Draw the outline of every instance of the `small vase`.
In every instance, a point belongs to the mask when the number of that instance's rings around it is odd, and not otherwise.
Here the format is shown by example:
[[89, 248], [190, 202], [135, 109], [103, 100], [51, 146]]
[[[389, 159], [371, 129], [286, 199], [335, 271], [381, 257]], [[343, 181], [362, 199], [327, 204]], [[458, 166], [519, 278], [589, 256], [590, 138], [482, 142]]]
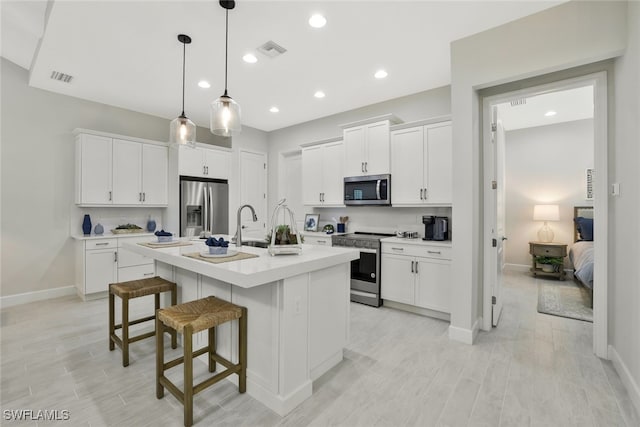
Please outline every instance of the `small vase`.
[[155, 220], [150, 217], [149, 218], [147, 224], [147, 231], [152, 232], [154, 232], [156, 229], [156, 224]]
[[89, 214], [85, 214], [84, 217], [82, 225], [82, 229], [84, 234], [86, 235], [90, 235], [91, 233], [92, 225], [91, 220]]
[[104, 229], [102, 225], [99, 223], [95, 226], [94, 230], [94, 234], [98, 235], [102, 235], [104, 233]]

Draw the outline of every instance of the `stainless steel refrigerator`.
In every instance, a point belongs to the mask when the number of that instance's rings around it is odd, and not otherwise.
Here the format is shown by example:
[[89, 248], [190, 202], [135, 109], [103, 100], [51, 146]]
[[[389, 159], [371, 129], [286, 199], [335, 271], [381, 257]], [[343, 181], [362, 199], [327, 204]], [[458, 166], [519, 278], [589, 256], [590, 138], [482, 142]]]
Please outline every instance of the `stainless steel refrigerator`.
[[200, 179], [188, 177], [180, 177], [180, 237], [200, 236], [203, 231], [214, 234], [228, 234], [228, 205], [229, 201], [228, 184], [227, 180]]

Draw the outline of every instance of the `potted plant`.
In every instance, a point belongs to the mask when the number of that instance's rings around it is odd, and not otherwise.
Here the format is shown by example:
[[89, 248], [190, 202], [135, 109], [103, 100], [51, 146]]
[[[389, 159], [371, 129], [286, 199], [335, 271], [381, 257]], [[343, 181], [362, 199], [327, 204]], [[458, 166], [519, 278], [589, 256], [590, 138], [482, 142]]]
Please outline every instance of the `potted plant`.
[[541, 269], [545, 272], [551, 272], [558, 271], [563, 264], [563, 259], [559, 257], [537, 256], [536, 259], [536, 266]]

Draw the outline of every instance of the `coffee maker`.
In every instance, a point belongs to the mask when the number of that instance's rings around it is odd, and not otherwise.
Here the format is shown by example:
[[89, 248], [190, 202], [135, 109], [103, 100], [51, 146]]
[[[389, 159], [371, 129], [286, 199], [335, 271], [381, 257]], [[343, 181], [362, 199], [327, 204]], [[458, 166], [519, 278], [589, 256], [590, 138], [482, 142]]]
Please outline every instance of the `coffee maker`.
[[449, 239], [448, 221], [448, 217], [430, 216], [422, 216], [422, 221], [425, 226], [425, 236], [423, 240], [443, 241]]

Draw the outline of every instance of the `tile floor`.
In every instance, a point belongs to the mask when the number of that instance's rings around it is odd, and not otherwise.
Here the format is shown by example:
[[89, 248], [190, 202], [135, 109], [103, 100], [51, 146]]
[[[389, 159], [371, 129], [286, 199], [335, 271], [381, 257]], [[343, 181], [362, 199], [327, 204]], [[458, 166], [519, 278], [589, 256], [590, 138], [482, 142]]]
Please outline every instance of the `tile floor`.
[[[546, 426], [640, 426], [640, 420], [612, 365], [593, 356], [591, 324], [536, 313], [537, 295], [536, 280], [523, 273], [508, 273], [505, 278], [505, 303], [500, 325], [489, 333], [480, 333], [475, 346], [448, 341], [446, 322], [385, 308], [377, 309], [352, 303], [352, 341], [345, 351], [345, 360], [314, 383], [314, 395], [286, 417], [280, 417], [246, 394], [240, 395], [231, 383], [224, 381], [196, 396], [194, 406], [195, 425], [238, 426]], [[107, 300], [83, 303], [73, 296], [53, 300], [9, 308], [1, 311], [1, 341], [0, 400], [2, 409], [69, 410], [70, 420], [63, 422], [8, 422], [3, 417], [2, 425], [155, 426], [182, 426], [182, 407], [168, 392], [161, 401], [154, 397], [154, 342], [147, 340], [132, 345], [130, 367], [122, 368], [120, 351], [109, 352], [107, 341]], [[205, 364], [195, 364], [197, 375], [206, 376]]]

